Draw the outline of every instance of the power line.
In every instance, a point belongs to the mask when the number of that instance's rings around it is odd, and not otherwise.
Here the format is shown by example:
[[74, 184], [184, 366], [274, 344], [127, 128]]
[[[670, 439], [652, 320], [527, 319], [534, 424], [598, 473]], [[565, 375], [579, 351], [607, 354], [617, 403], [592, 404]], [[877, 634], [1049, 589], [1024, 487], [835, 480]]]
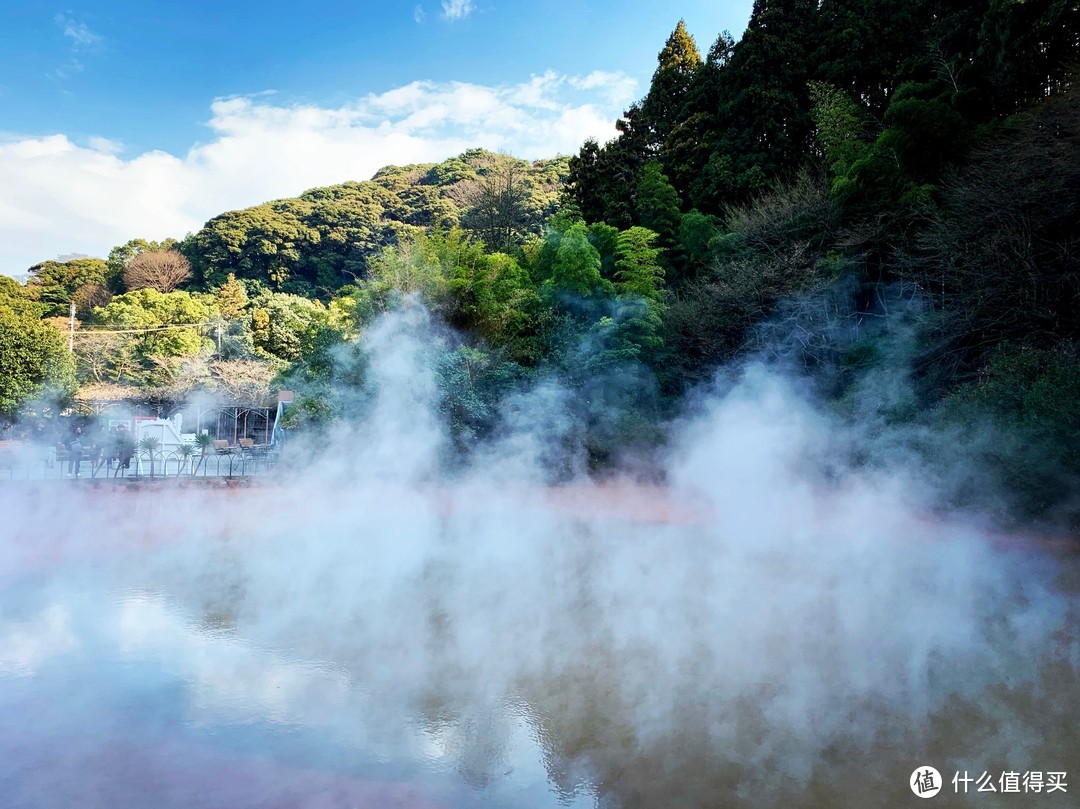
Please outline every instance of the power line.
[[217, 321], [189, 324], [177, 324], [164, 326], [117, 330], [86, 328], [79, 329], [77, 333], [84, 334], [127, 334], [144, 333], [162, 331], [173, 329], [189, 329], [210, 326], [217, 326], [221, 324]]

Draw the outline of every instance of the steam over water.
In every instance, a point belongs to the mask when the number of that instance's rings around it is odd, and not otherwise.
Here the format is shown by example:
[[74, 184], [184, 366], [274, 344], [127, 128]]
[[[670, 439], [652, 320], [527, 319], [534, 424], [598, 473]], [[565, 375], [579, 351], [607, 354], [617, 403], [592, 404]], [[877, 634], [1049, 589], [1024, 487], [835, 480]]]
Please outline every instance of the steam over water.
[[[562, 445], [551, 390], [519, 405], [516, 428], [467, 472], [437, 476], [443, 439], [423, 358], [425, 323], [416, 312], [387, 320], [372, 336], [372, 375], [380, 384], [367, 422], [339, 434], [306, 472], [264, 486], [228, 492], [148, 487], [140, 491], [6, 485], [0, 503], [0, 807], [536, 807], [889, 806], [915, 800], [907, 784], [916, 765], [934, 765], [950, 782], [953, 772], [1066, 771], [1076, 781], [1080, 737], [1073, 713], [1080, 702], [1080, 619], [1077, 556], [1029, 538], [990, 534], [960, 517], [929, 513], [916, 468], [870, 475], [826, 464], [838, 430], [771, 374], [752, 369], [733, 391], [707, 399], [678, 431], [662, 488], [580, 482], [554, 490], [541, 486], [537, 463]], [[950, 806], [1073, 806], [1080, 782], [1063, 795], [953, 794], [951, 782], [936, 800]]]

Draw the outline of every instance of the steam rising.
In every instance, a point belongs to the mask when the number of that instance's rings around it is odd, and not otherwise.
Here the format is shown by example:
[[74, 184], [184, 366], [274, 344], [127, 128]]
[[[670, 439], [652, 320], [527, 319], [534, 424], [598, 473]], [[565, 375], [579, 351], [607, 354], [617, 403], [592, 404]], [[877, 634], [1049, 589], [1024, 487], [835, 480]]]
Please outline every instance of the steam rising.
[[[0, 709], [16, 719], [0, 737], [0, 788], [20, 806], [67, 806], [56, 781], [84, 784], [90, 807], [134, 795], [163, 806], [597, 805], [614, 807], [890, 805], [911, 798], [906, 778], [921, 763], [943, 771], [1068, 770], [1080, 741], [1062, 706], [1080, 704], [1077, 560], [1020, 537], [992, 536], [968, 519], [929, 512], [918, 468], [848, 471], [830, 461], [851, 436], [801, 398], [786, 379], [760, 366], [747, 367], [733, 386], [701, 396], [676, 430], [659, 488], [578, 480], [554, 490], [537, 485], [554, 458], [579, 470], [557, 383], [541, 384], [508, 407], [503, 433], [464, 470], [441, 472], [447, 443], [428, 355], [439, 330], [415, 307], [386, 318], [366, 335], [368, 392], [354, 403], [362, 418], [306, 448], [311, 463], [271, 484], [238, 491], [9, 488], [0, 491]], [[139, 782], [107, 752], [139, 746], [148, 782]], [[34, 776], [52, 745], [64, 750], [48, 782]], [[972, 795], [971, 805], [992, 806], [994, 796]]]

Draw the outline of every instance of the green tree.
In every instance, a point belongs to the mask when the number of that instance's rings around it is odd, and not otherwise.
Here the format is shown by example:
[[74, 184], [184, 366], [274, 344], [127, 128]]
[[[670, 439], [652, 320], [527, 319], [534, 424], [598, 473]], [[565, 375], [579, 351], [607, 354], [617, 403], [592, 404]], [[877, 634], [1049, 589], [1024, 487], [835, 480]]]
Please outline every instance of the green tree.
[[147, 457], [149, 461], [150, 477], [153, 478], [155, 474], [155, 456], [159, 453], [160, 445], [160, 440], [154, 436], [147, 435], [138, 441], [137, 445], [141, 455]]
[[713, 156], [712, 143], [718, 124], [717, 116], [724, 87], [725, 73], [723, 69], [730, 60], [735, 44], [729, 32], [725, 31], [718, 36], [710, 49], [705, 61], [695, 72], [686, 92], [681, 114], [662, 145], [661, 160], [672, 183], [683, 201], [696, 200], [704, 181], [704, 170]]
[[603, 222], [596, 222], [588, 226], [590, 243], [596, 248], [601, 258], [601, 273], [604, 278], [610, 279], [614, 276], [620, 230]]
[[74, 392], [74, 364], [63, 337], [55, 328], [38, 320], [30, 309], [19, 311], [0, 301], [0, 414], [8, 418], [14, 418], [24, 405], [39, 398], [59, 403], [68, 400]]
[[320, 302], [284, 293], [265, 293], [251, 301], [253, 335], [255, 348], [260, 356], [296, 362], [308, 354], [314, 353], [325, 330], [329, 328], [329, 318], [326, 308]]
[[230, 271], [240, 278], [254, 279], [279, 289], [299, 273], [302, 254], [310, 245], [320, 242], [319, 231], [304, 222], [304, 216], [312, 211], [310, 204], [295, 200], [270, 203], [239, 211], [230, 212], [211, 219], [183, 248], [204, 287], [218, 286], [225, 282]]
[[11, 277], [0, 274], [0, 309], [5, 308], [18, 315], [39, 319], [44, 316], [46, 306], [33, 299], [31, 290], [20, 284]]
[[635, 227], [619, 234], [615, 275], [615, 286], [619, 301], [611, 319], [617, 354], [627, 359], [651, 363], [656, 361], [664, 345], [662, 333], [665, 308], [664, 301], [664, 269], [660, 262], [660, 250], [653, 246], [657, 238], [656, 233], [641, 227]]
[[681, 219], [679, 198], [675, 189], [669, 181], [658, 161], [651, 161], [644, 166], [636, 189], [635, 206], [638, 224], [658, 234], [658, 245], [663, 249], [670, 251], [676, 246]]
[[865, 111], [868, 118], [880, 120], [894, 91], [898, 86], [932, 61], [934, 47], [929, 38], [929, 29], [942, 4], [934, 0], [823, 0], [818, 9], [813, 44], [815, 49], [811, 58], [817, 80], [833, 87], [843, 98], [850, 99]]
[[[1080, 397], [1080, 344], [1066, 340], [1049, 350], [1005, 342], [987, 356], [977, 378], [955, 388], [936, 411], [969, 447], [984, 474], [999, 484], [970, 493], [977, 505], [1000, 512], [1004, 500], [1014, 513], [1029, 518], [1053, 514], [1056, 519], [1064, 518], [1074, 524], [1080, 517], [1075, 498], [1075, 482], [1080, 472], [1080, 410], [1075, 406]], [[973, 439], [988, 422], [994, 426], [994, 442], [983, 446]]]
[[707, 212], [718, 212], [725, 203], [742, 201], [765, 188], [768, 183], [796, 170], [805, 158], [812, 131], [807, 83], [810, 67], [809, 50], [817, 6], [815, 0], [756, 0], [746, 32], [723, 67], [717, 110], [707, 141], [712, 157], [703, 169], [692, 201], [696, 207]]
[[579, 313], [591, 307], [596, 301], [611, 296], [612, 284], [601, 277], [601, 256], [588, 240], [588, 232], [584, 224], [580, 223], [573, 226], [559, 237], [559, 244], [552, 264], [550, 277], [543, 283], [542, 292], [547, 300], [557, 307], [572, 313]]
[[452, 324], [483, 339], [488, 345], [505, 349], [509, 357], [518, 363], [533, 364], [542, 359], [544, 330], [547, 318], [540, 297], [527, 272], [511, 256], [497, 253], [482, 256], [478, 261], [460, 263], [454, 268], [450, 284], [452, 303], [448, 318]]
[[502, 399], [524, 378], [522, 368], [515, 363], [502, 360], [493, 352], [463, 345], [451, 350], [438, 351], [434, 364], [440, 396], [440, 409], [450, 425], [450, 432], [459, 450], [465, 450], [478, 438], [490, 433], [498, 423]]
[[951, 102], [951, 94], [942, 90], [942, 85], [936, 82], [920, 83], [909, 82], [899, 87], [893, 95], [883, 119], [884, 129], [842, 176], [836, 178], [833, 185], [852, 216], [880, 218], [884, 212], [901, 223], [909, 221], [906, 210], [924, 207], [933, 202], [935, 188], [947, 166], [961, 156], [970, 139], [970, 127]]
[[78, 290], [87, 285], [107, 285], [108, 267], [104, 260], [93, 258], [79, 258], [66, 261], [46, 261], [33, 266], [29, 269], [30, 277], [26, 285], [34, 298], [44, 304], [46, 316], [60, 316], [67, 315], [69, 306], [73, 301]]
[[678, 253], [684, 264], [683, 273], [684, 277], [695, 277], [708, 265], [712, 257], [712, 241], [720, 234], [717, 218], [703, 213], [694, 208], [681, 217], [679, 228]]
[[191, 462], [192, 457], [195, 453], [196, 445], [192, 443], [183, 443], [177, 449], [177, 453], [180, 459], [180, 463], [177, 470], [177, 477], [179, 477]]
[[368, 282], [362, 286], [362, 295], [357, 307], [358, 314], [365, 321], [394, 306], [405, 296], [415, 294], [421, 296], [432, 310], [440, 314], [446, 311], [449, 301], [449, 285], [456, 259], [466, 261], [479, 261], [484, 252], [481, 246], [471, 243], [461, 229], [455, 229], [446, 234], [427, 236], [421, 231], [415, 230], [403, 234], [398, 244], [384, 248], [370, 263]]
[[641, 115], [648, 132], [649, 144], [653, 153], [658, 153], [685, 115], [685, 104], [696, 75], [702, 63], [696, 44], [686, 29], [684, 21], [680, 20], [658, 56], [658, 65], [653, 75], [649, 91], [641, 105]]
[[866, 135], [869, 129], [869, 123], [863, 109], [853, 100], [835, 87], [822, 82], [811, 82], [810, 87], [816, 140], [825, 162], [834, 178], [844, 178], [855, 163], [867, 154]]
[[659, 260], [661, 250], [653, 246], [657, 239], [657, 233], [641, 227], [634, 227], [619, 234], [615, 269], [616, 291], [621, 296], [636, 296], [656, 304], [660, 304], [663, 294], [663, 283], [665, 272]]
[[410, 216], [400, 196], [376, 182], [351, 182], [325, 188], [312, 189], [301, 196], [300, 201], [311, 207], [298, 211], [303, 224], [315, 230], [318, 239], [310, 239], [299, 245], [299, 258], [295, 269], [303, 279], [318, 292], [331, 291], [352, 280], [365, 276], [369, 260], [387, 244], [392, 243], [402, 227], [395, 223], [409, 220]]
[[632, 200], [643, 179], [642, 170], [649, 162], [657, 159], [681, 169], [670, 156], [672, 139], [683, 145], [695, 135], [688, 133], [684, 124], [697, 76], [701, 69], [701, 58], [681, 19], [658, 56], [658, 64], [647, 95], [641, 103], [632, 105], [616, 123], [617, 138], [601, 148], [594, 139], [586, 141], [578, 155], [570, 160], [566, 190], [588, 223], [604, 222], [618, 228], [627, 228], [634, 224], [642, 224], [655, 229], [655, 225], [642, 220]]
[[1011, 114], [1038, 100], [1073, 86], [1076, 58], [1080, 43], [1080, 6], [1073, 0], [1044, 0], [1040, 2], [1018, 2], [1014, 0], [989, 0], [978, 34], [978, 53], [993, 91], [989, 96], [992, 111], [998, 114]]
[[215, 293], [218, 309], [223, 317], [228, 320], [234, 320], [241, 317], [249, 301], [247, 293], [243, 285], [238, 282], [234, 273], [228, 273], [225, 283], [216, 289]]
[[181, 291], [163, 293], [151, 288], [143, 288], [114, 297], [108, 305], [95, 311], [93, 325], [146, 330], [137, 337], [146, 356], [183, 356], [197, 354], [206, 339], [204, 333], [217, 314], [210, 299]]
[[[115, 382], [162, 385], [172, 382], [180, 371], [179, 360], [196, 356], [211, 345], [206, 335], [209, 325], [220, 316], [211, 297], [180, 291], [162, 293], [150, 287], [115, 296], [106, 306], [96, 309], [91, 320], [91, 329], [79, 334], [80, 343], [105, 353], [97, 361]], [[121, 332], [113, 336], [102, 332]]]
[[648, 156], [648, 130], [642, 121], [640, 107], [633, 104], [615, 124], [620, 136], [601, 148], [594, 139], [587, 140], [577, 155], [570, 160], [567, 181], [567, 192], [587, 222], [605, 222], [611, 226], [623, 228], [631, 226], [635, 220], [630, 190], [636, 187], [640, 170]]
[[193, 470], [193, 474], [197, 473], [199, 469], [205, 464], [207, 458], [212, 452], [214, 440], [213, 436], [207, 432], [201, 432], [196, 435], [195, 443], [198, 449], [199, 455], [199, 460]]

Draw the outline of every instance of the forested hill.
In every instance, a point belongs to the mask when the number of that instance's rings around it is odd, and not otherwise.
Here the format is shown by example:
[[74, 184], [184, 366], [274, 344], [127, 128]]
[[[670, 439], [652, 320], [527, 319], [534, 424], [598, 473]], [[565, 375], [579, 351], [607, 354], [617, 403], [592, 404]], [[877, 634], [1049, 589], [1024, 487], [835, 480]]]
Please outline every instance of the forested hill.
[[1080, 338], [1080, 279], [1077, 264], [1080, 116], [1075, 82], [1080, 42], [1080, 4], [1066, 0], [957, 2], [934, 0], [756, 0], [747, 30], [738, 42], [723, 32], [703, 57], [681, 21], [662, 48], [649, 91], [618, 123], [619, 136], [605, 146], [589, 141], [571, 161], [568, 191], [586, 222], [652, 228], [666, 252], [669, 285], [678, 293], [668, 331], [681, 362], [709, 367], [729, 357], [753, 323], [777, 301], [839, 273], [860, 277], [867, 299], [881, 292], [872, 285], [905, 280], [932, 297], [940, 317], [923, 331], [919, 366], [936, 396], [980, 372], [994, 351], [1012, 341], [1047, 350]]
[[607, 146], [588, 141], [574, 162], [571, 183], [585, 219], [624, 227], [650, 217], [635, 201], [650, 162], [658, 160], [684, 208], [720, 215], [728, 204], [744, 202], [810, 163], [828, 167], [837, 189], [868, 207], [923, 198], [945, 166], [962, 158], [988, 126], [1070, 86], [1080, 45], [1080, 5], [1070, 0], [979, 0], [756, 0], [746, 33], [736, 42], [724, 31], [703, 56], [681, 22], [662, 49], [648, 94], [618, 121], [619, 137]]
[[[251, 401], [284, 384], [296, 390], [295, 426], [315, 430], [363, 411], [365, 364], [356, 340], [381, 315], [418, 296], [447, 332], [429, 357], [456, 448], [465, 454], [501, 429], [509, 401], [549, 382], [559, 386], [559, 441], [596, 469], [648, 458], [665, 440], [665, 428], [686, 394], [749, 355], [797, 373], [826, 405], [865, 434], [850, 462], [919, 457], [940, 472], [944, 495], [972, 504], [1080, 522], [1080, 100], [1074, 77], [1080, 45], [1080, 5], [1072, 0], [756, 0], [748, 28], [738, 42], [724, 32], [703, 55], [681, 21], [660, 50], [649, 91], [617, 124], [619, 135], [606, 145], [587, 141], [576, 156], [532, 163], [475, 149], [441, 164], [384, 169], [370, 181], [349, 182], [216, 217], [180, 242], [131, 241], [101, 258], [41, 263], [24, 286], [0, 282], [0, 351], [19, 358], [0, 393], [0, 417], [16, 418], [44, 401], [70, 402], [74, 389], [156, 400], [167, 410], [205, 389], [231, 401]], [[70, 302], [77, 306], [74, 363], [59, 333], [39, 320], [65, 313]]]
[[782, 359], [818, 380], [820, 392], [845, 412], [875, 419], [876, 430], [902, 444], [930, 425], [933, 438], [910, 450], [981, 472], [970, 477], [966, 496], [1020, 500], [1031, 512], [1061, 506], [1080, 514], [1080, 143], [1080, 94], [1076, 85], [1080, 44], [1080, 4], [1069, 0], [955, 2], [942, 0], [756, 0], [748, 28], [737, 43], [725, 31], [703, 55], [681, 21], [663, 46], [648, 93], [617, 122], [619, 137], [604, 145], [588, 141], [571, 162], [568, 193], [584, 221], [624, 229], [641, 225], [657, 233], [666, 266], [665, 373], [685, 381], [700, 378], [746, 350]]
[[459, 226], [469, 229], [493, 250], [509, 250], [530, 235], [539, 235], [554, 210], [567, 171], [568, 157], [529, 162], [475, 148], [441, 163], [385, 167], [369, 180], [312, 189], [295, 198], [274, 201], [217, 216], [179, 247], [191, 262], [195, 281], [206, 287], [220, 286], [231, 272], [238, 278], [262, 282], [275, 289], [302, 295], [326, 295], [365, 276], [369, 259], [387, 245], [396, 244], [403, 233], [418, 229], [449, 229]]

